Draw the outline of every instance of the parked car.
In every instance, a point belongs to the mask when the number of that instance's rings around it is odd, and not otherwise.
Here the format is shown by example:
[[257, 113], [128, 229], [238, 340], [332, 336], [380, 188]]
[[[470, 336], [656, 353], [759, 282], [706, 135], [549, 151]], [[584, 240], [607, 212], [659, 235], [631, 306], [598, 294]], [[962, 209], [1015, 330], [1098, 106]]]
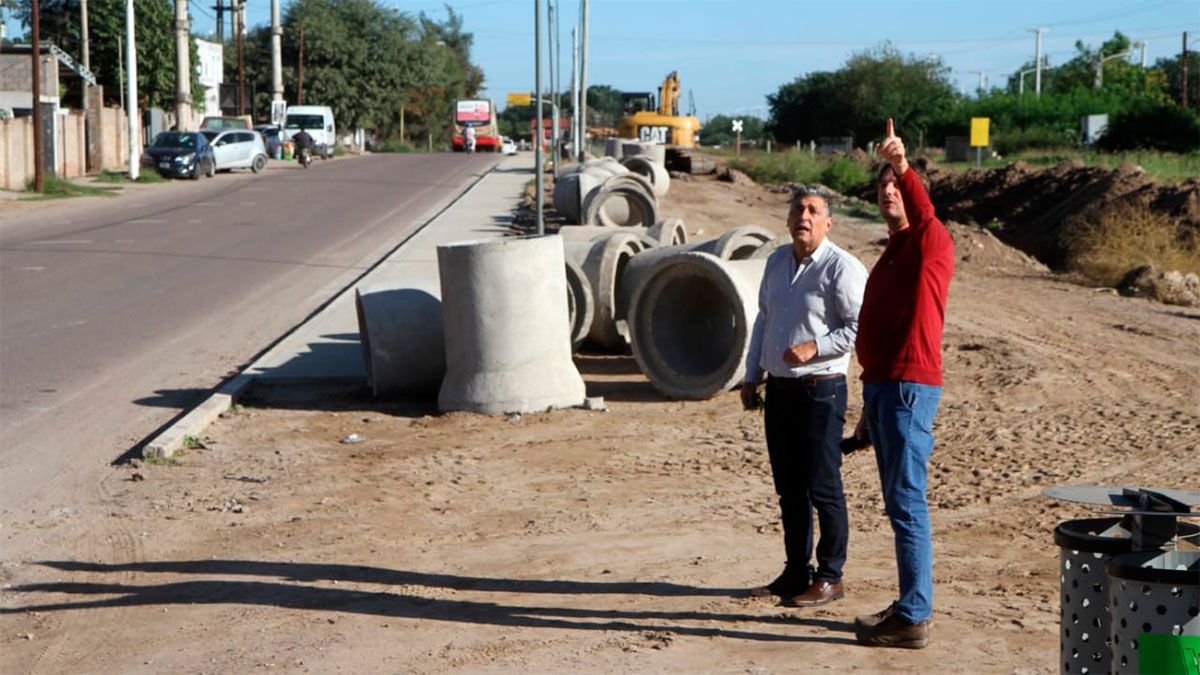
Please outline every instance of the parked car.
[[269, 159], [277, 157], [277, 149], [281, 148], [283, 141], [282, 130], [279, 126], [269, 125], [260, 125], [253, 128], [262, 135]]
[[207, 116], [201, 121], [200, 130], [208, 130], [219, 131], [227, 129], [251, 129], [252, 125], [248, 116], [241, 117], [229, 116]]
[[506, 137], [502, 137], [500, 149], [502, 154], [507, 155], [515, 155], [517, 152], [517, 146], [511, 138]]
[[165, 131], [158, 134], [147, 148], [141, 158], [141, 165], [154, 167], [163, 177], [189, 177], [194, 180], [199, 179], [201, 175], [212, 177], [217, 169], [214, 148], [204, 134], [200, 132]]
[[257, 173], [266, 169], [268, 159], [264, 142], [260, 134], [252, 130], [231, 129], [224, 131], [200, 131], [206, 137], [213, 147], [217, 171], [226, 171], [238, 168], [248, 168]]
[[289, 106], [286, 110], [284, 126], [286, 137], [289, 139], [303, 128], [313, 139], [315, 147], [315, 154], [326, 159], [333, 157], [336, 145], [336, 129], [332, 109], [328, 106]]

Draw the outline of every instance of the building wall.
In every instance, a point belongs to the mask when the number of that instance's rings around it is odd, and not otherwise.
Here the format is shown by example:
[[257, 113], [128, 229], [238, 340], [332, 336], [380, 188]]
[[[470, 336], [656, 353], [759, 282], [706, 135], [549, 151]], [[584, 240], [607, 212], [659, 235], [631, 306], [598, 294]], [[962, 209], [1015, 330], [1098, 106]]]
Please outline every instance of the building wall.
[[[0, 106], [12, 108], [32, 109], [32, 60], [28, 54], [0, 53]], [[58, 62], [52, 54], [43, 54], [41, 61], [41, 94], [44, 102], [58, 101]]]
[[195, 125], [197, 128], [205, 115], [220, 115], [219, 95], [221, 82], [223, 84], [223, 46], [219, 43], [197, 39], [197, 67], [200, 83], [207, 88], [204, 95], [204, 112], [195, 111]]
[[[24, 190], [27, 182], [34, 176], [33, 127], [32, 118], [25, 117], [11, 120], [0, 120], [0, 190]], [[57, 125], [56, 175], [73, 180], [86, 174], [85, 114], [80, 111], [73, 111], [67, 114], [54, 115], [48, 122]], [[127, 125], [124, 109], [104, 108], [97, 114], [101, 168], [122, 172], [127, 168], [129, 159]]]

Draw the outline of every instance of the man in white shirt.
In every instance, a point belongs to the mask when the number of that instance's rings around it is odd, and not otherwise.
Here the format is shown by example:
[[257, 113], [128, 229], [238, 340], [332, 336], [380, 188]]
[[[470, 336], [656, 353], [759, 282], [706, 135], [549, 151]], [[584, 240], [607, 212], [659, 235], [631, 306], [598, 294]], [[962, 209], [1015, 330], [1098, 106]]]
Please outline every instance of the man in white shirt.
[[[771, 584], [750, 590], [756, 597], [779, 596], [789, 606], [819, 606], [843, 597], [842, 567], [846, 557], [849, 527], [841, 476], [841, 442], [847, 402], [846, 375], [854, 345], [867, 272], [859, 260], [826, 238], [833, 224], [830, 195], [820, 188], [803, 186], [794, 193], [787, 221], [793, 245], [781, 247], [768, 258], [759, 292], [759, 312], [752, 332], [741, 395], [743, 406], [751, 407], [765, 376], [766, 384], [764, 423], [775, 488], [779, 497], [787, 562], [783, 571]], [[816, 547], [816, 564], [813, 568], [813, 509], [820, 525], [820, 540]]]

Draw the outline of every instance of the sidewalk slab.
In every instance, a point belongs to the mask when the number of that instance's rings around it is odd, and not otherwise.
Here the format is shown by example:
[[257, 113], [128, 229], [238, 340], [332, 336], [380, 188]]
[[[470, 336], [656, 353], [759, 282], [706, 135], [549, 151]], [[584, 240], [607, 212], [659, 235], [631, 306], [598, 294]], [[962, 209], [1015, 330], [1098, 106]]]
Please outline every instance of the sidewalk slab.
[[206, 427], [234, 402], [241, 391], [256, 381], [272, 384], [361, 381], [365, 387], [366, 376], [355, 304], [355, 289], [406, 287], [416, 285], [438, 284], [437, 247], [444, 244], [504, 236], [508, 232], [514, 210], [518, 207], [524, 187], [533, 177], [532, 158], [516, 156], [503, 159], [464, 193], [398, 245], [394, 251], [351, 286], [342, 290], [331, 302], [277, 343], [237, 377], [222, 386], [202, 404], [190, 411], [148, 443], [143, 450], [143, 456], [169, 457], [182, 447], [186, 437], [199, 438]]

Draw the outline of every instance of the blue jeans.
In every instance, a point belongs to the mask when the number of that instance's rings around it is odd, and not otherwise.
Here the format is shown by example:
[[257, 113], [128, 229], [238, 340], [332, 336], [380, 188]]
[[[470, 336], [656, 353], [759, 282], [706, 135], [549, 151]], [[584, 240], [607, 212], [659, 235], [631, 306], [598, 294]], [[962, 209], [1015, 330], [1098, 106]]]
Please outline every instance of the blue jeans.
[[941, 394], [941, 387], [905, 381], [890, 381], [885, 383], [863, 383], [864, 413], [867, 417], [871, 440], [874, 445], [886, 511], [893, 528], [898, 571], [900, 596], [896, 609], [898, 616], [911, 623], [917, 623], [931, 618], [933, 603], [932, 544], [929, 514], [926, 499], [927, 467], [934, 445], [932, 427]]

